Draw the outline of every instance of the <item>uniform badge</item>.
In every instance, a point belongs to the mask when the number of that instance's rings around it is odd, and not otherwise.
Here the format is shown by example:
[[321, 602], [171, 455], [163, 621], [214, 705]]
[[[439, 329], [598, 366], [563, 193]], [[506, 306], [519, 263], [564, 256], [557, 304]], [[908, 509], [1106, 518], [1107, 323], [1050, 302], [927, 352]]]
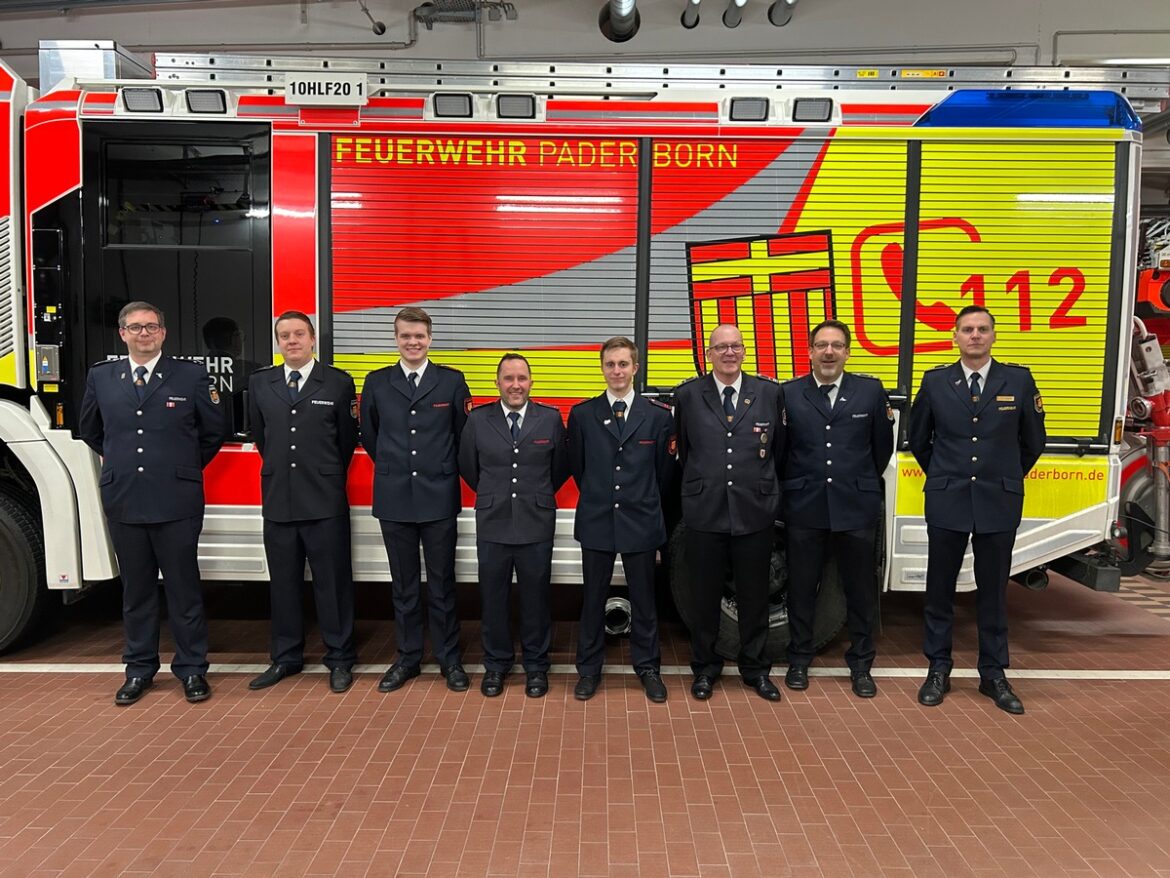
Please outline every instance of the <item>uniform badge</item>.
[[473, 407], [473, 400], [470, 396], [465, 399], [464, 406], [465, 414], [469, 414]]
[[1034, 399], [1035, 409], [1037, 413], [1044, 413], [1043, 403], [1041, 395], [1042, 394], [1036, 393]]
[[168, 400], [165, 404], [166, 409], [167, 408], [174, 408], [176, 407], [176, 403], [172, 400]]
[[209, 397], [211, 402], [216, 405], [220, 405], [220, 397], [216, 388], [214, 387], [209, 387]]
[[891, 404], [887, 403], [886, 409], [887, 417], [890, 422], [894, 422], [894, 415]]
[[765, 459], [766, 457], [766, 450], [765, 448], [761, 448], [759, 452], [759, 455], [761, 459]]
[[351, 400], [350, 410], [351, 418], [356, 420], [358, 418], [359, 404], [357, 399]]
[[787, 413], [785, 408], [782, 412], [782, 425], [787, 426]]
[[671, 435], [668, 441], [667, 450], [669, 455], [673, 456], [677, 454], [677, 436]]
[[766, 445], [768, 441], [768, 436], [766, 432], [765, 432], [760, 435], [760, 441], [762, 445]]

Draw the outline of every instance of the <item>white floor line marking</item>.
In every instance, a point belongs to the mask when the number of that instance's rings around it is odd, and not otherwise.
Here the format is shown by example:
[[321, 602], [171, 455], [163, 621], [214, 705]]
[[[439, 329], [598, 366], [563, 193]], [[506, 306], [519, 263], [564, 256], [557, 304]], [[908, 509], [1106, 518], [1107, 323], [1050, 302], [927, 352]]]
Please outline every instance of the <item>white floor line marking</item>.
[[[1007, 671], [1009, 679], [1056, 680], [1145, 680], [1170, 681], [1170, 670], [1076, 669], [1013, 669]], [[101, 663], [9, 662], [0, 663], [0, 674], [123, 674], [125, 669], [123, 664]], [[267, 668], [268, 664], [250, 663], [216, 663], [211, 665], [209, 674], [258, 674]], [[923, 678], [926, 672], [925, 667], [874, 667], [871, 672], [875, 678]], [[812, 677], [849, 677], [849, 669], [844, 667], [814, 667], [809, 672]], [[386, 671], [386, 665], [358, 664], [353, 669], [355, 674], [380, 675]], [[693, 671], [687, 666], [662, 666], [661, 675], [690, 677]], [[553, 664], [549, 672], [553, 674], [576, 675], [576, 669], [573, 664]], [[971, 679], [979, 677], [974, 668], [955, 668], [950, 675], [955, 678]], [[631, 667], [604, 667], [603, 673], [609, 675], [634, 675]], [[307, 664], [302, 671], [308, 674], [327, 674], [329, 669], [319, 664]], [[435, 664], [423, 664], [420, 669], [425, 673], [438, 675], [439, 667]], [[468, 664], [464, 669], [470, 674], [483, 674], [483, 665]], [[726, 665], [723, 675], [734, 678], [738, 673], [734, 665]], [[786, 666], [778, 665], [772, 675], [781, 678]], [[512, 674], [523, 674], [523, 668], [515, 665]], [[164, 675], [170, 672], [164, 667], [159, 673]]]

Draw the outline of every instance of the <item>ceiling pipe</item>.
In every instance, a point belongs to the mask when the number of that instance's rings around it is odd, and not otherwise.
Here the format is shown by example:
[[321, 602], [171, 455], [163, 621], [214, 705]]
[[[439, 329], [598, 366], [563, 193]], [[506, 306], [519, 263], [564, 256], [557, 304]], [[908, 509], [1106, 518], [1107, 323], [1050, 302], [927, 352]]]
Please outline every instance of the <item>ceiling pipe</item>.
[[683, 11], [681, 21], [683, 27], [689, 29], [693, 28], [698, 24], [699, 18], [699, 8], [701, 0], [687, 0], [686, 4]]
[[602, 11], [601, 22], [602, 30], [609, 39], [615, 42], [622, 42], [628, 40], [636, 33], [638, 24], [636, 6], [636, 0], [610, 0]]
[[792, 18], [794, 9], [799, 0], [775, 0], [768, 12], [769, 21], [775, 26], [783, 26], [788, 24]]
[[748, 0], [729, 0], [728, 5], [723, 15], [723, 24], [728, 28], [735, 28], [742, 22], [742, 10]]

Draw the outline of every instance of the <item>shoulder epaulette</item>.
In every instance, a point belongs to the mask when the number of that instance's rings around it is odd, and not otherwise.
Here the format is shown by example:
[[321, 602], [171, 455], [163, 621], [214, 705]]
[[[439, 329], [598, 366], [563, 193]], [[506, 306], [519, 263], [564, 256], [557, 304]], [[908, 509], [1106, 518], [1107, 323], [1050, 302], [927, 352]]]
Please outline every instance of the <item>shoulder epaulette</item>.
[[474, 411], [486, 408], [494, 405], [498, 405], [500, 399], [496, 398], [495, 399], [475, 405], [472, 407], [471, 411]]
[[880, 379], [877, 377], [866, 373], [862, 373], [850, 371], [848, 374], [855, 377], [873, 381], [878, 381], [880, 384]]
[[441, 363], [434, 362], [428, 360], [428, 364], [437, 366], [440, 369], [457, 373], [461, 375], [463, 374], [462, 371], [455, 367]]
[[1018, 369], [1022, 369], [1026, 371], [1030, 371], [1028, 367], [1021, 364], [997, 360], [996, 362], [1000, 365], [1014, 368]]
[[777, 378], [770, 376], [761, 374], [757, 374], [752, 377], [775, 384], [779, 384], [781, 383]]
[[682, 381], [674, 387], [675, 390], [682, 387], [699, 380], [708, 377], [707, 375], [696, 375]]
[[942, 363], [934, 366], [928, 371], [936, 371], [942, 369], [948, 368], [950, 366], [954, 363]]
[[672, 411], [671, 407], [666, 403], [658, 399], [650, 398], [645, 398], [650, 404], [665, 410], [669, 412]]
[[117, 363], [126, 358], [120, 357], [116, 359], [105, 359], [97, 361], [91, 364], [90, 368], [95, 368], [100, 366], [112, 364]]
[[780, 383], [785, 386], [792, 384], [802, 383], [807, 377], [807, 375], [803, 376], [795, 376]]
[[254, 369], [253, 370], [252, 374], [255, 374], [261, 372], [269, 371], [277, 368], [277, 364], [269, 364], [271, 365], [260, 366]]
[[555, 406], [532, 399], [529, 399], [529, 404], [535, 405], [543, 408], [555, 410], [559, 411], [559, 409]]

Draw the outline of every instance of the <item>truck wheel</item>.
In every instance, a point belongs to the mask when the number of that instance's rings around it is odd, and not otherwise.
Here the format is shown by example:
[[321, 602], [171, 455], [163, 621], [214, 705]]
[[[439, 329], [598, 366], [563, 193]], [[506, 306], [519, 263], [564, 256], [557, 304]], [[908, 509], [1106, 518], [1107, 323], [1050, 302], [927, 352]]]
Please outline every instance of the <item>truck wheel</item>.
[[0, 493], [0, 653], [9, 650], [31, 632], [46, 601], [48, 591], [44, 583], [44, 554], [41, 530], [35, 517], [24, 504], [7, 494]]
[[[773, 545], [769, 587], [769, 629], [766, 649], [769, 660], [784, 663], [790, 637], [786, 602], [787, 570], [782, 527], [777, 527]], [[814, 648], [819, 650], [836, 638], [844, 624], [846, 616], [845, 597], [834, 565], [831, 561], [824, 570], [818, 594], [814, 627]], [[685, 526], [680, 524], [672, 535], [670, 543], [672, 593], [680, 616], [689, 629], [698, 618], [698, 609], [694, 604], [693, 591], [685, 556], [686, 535]], [[739, 650], [738, 620], [733, 585], [727, 580], [721, 605], [719, 631], [715, 648], [717, 653], [727, 659], [736, 660]]]

